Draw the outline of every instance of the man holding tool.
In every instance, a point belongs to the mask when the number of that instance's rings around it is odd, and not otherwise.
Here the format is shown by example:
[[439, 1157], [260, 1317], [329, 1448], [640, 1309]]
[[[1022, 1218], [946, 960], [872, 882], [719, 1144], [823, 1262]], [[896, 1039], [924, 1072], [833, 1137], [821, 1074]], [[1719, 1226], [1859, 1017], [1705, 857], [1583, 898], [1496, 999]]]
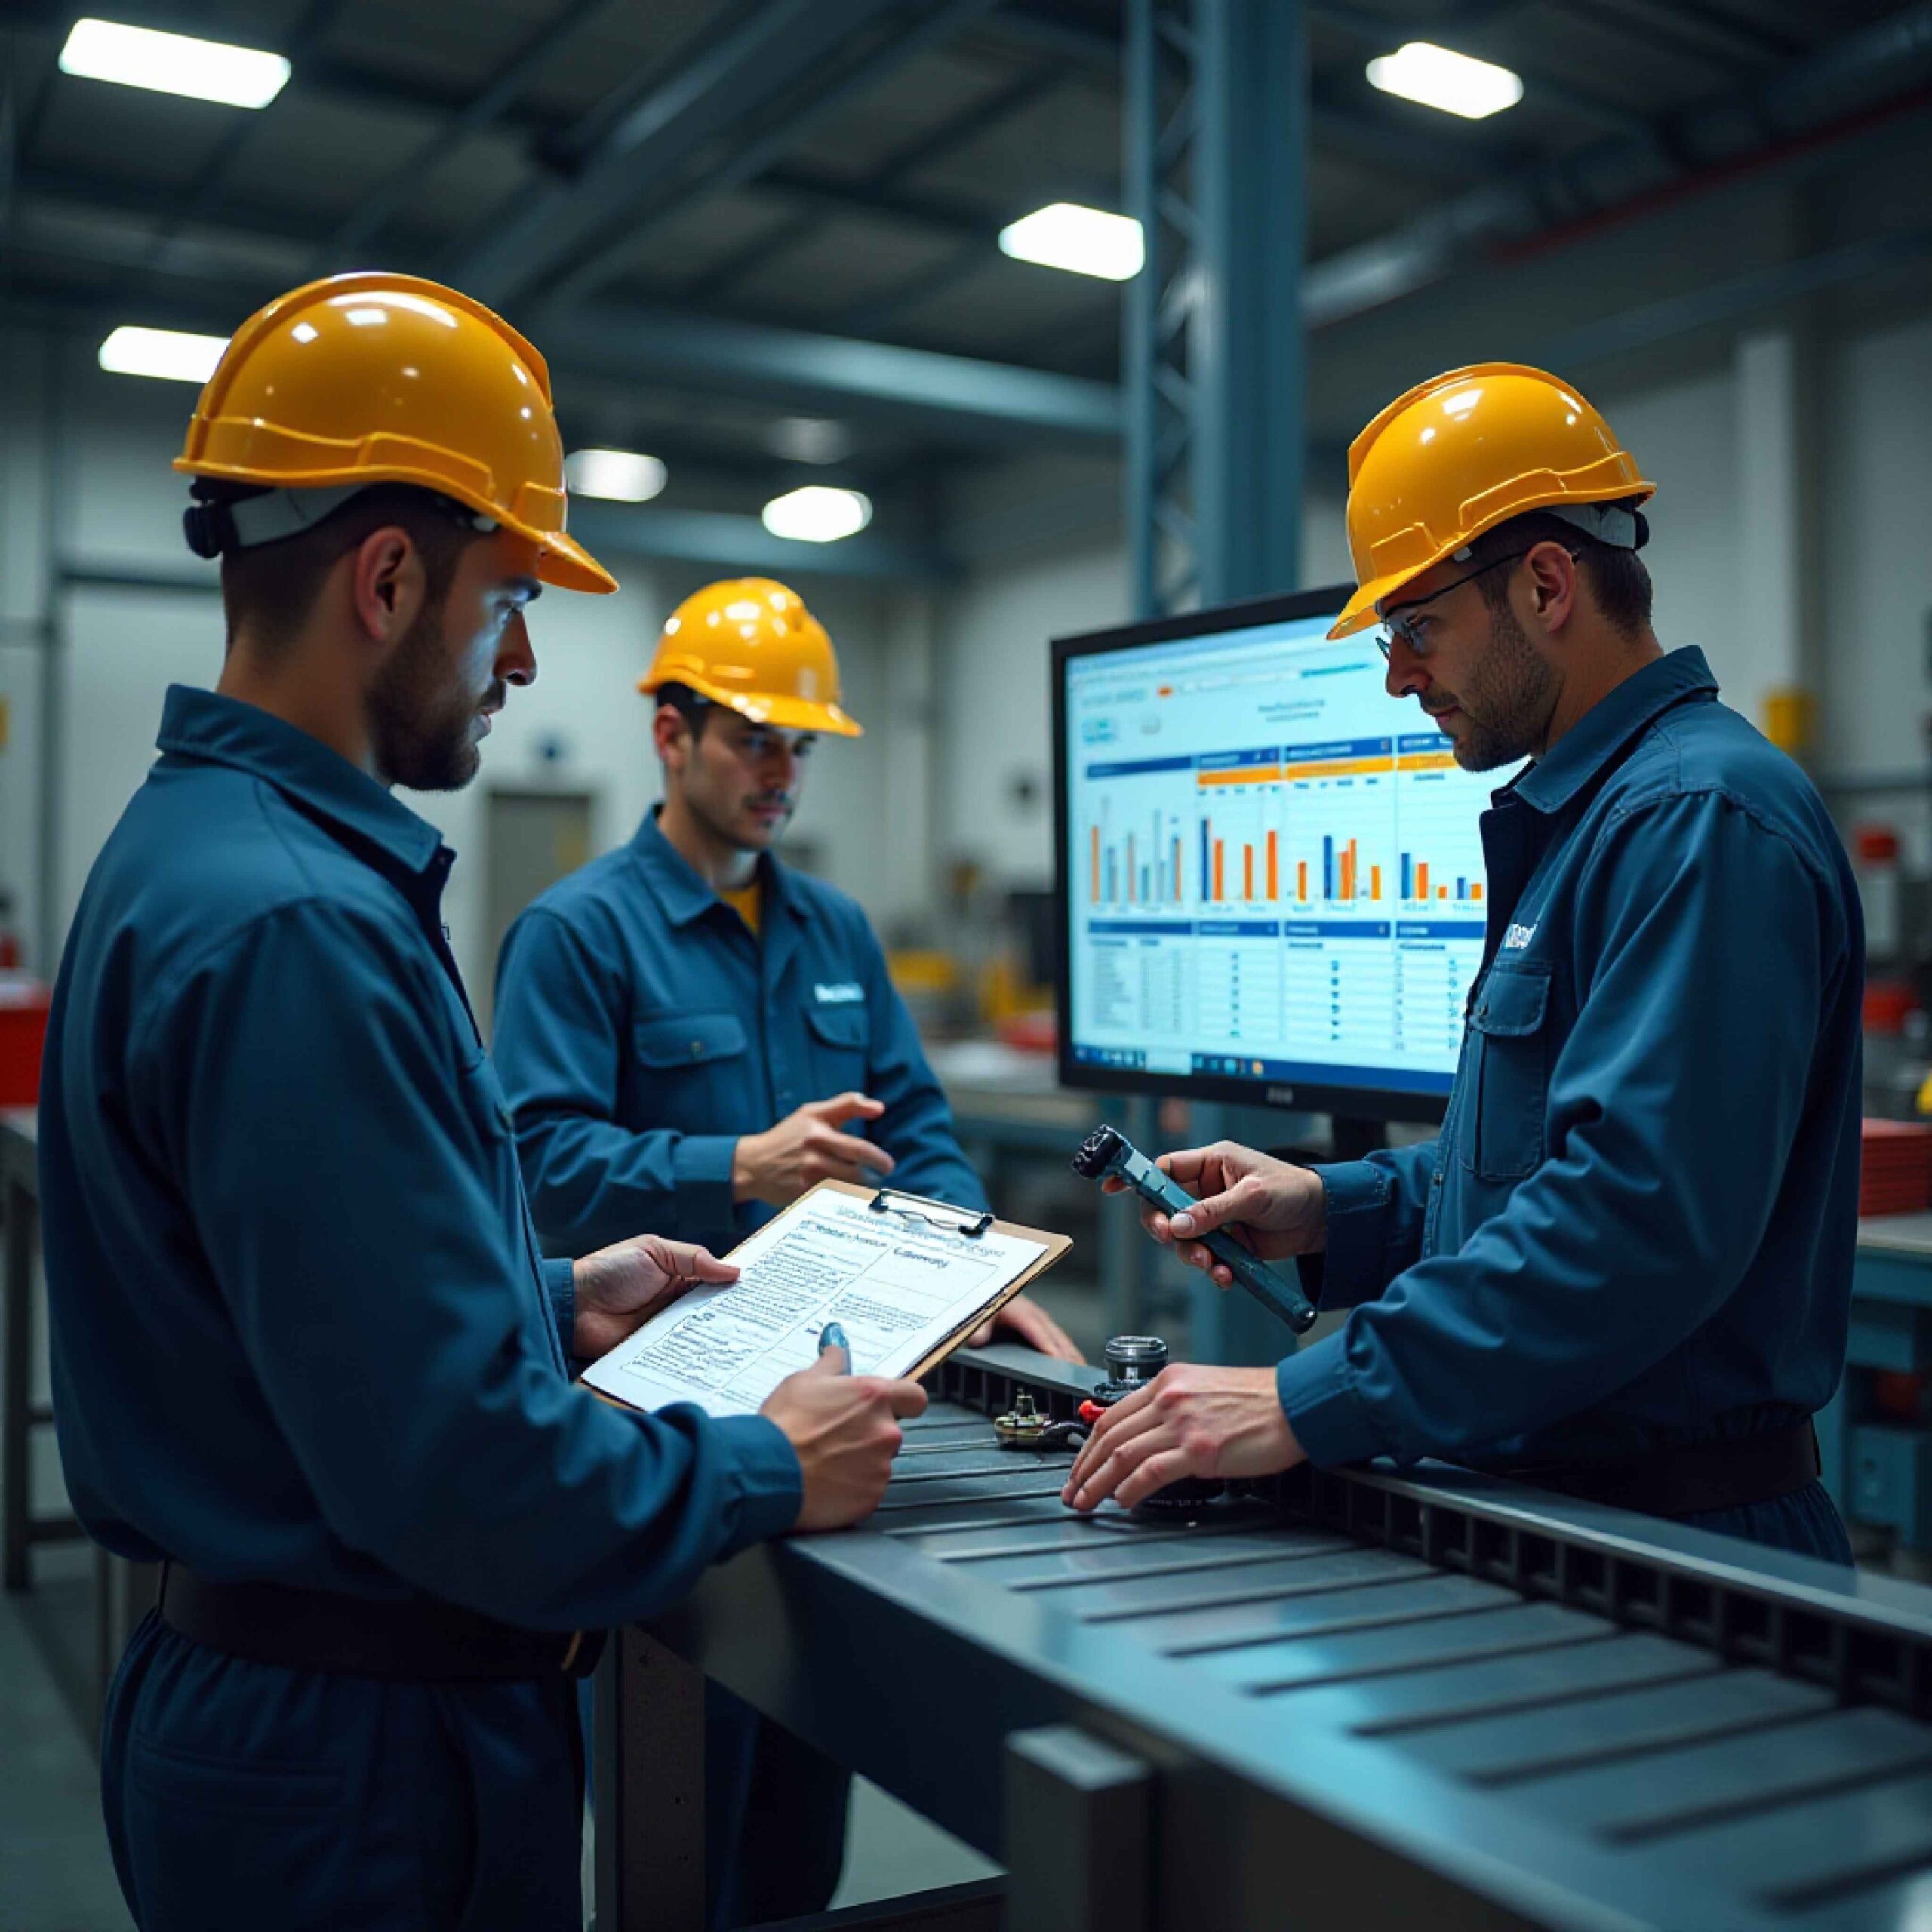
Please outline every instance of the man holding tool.
[[156, 764], [96, 860], [74, 920], [57, 986], [42, 1084], [41, 1161], [56, 1412], [68, 1485], [89, 1534], [118, 1555], [164, 1567], [160, 1604], [135, 1632], [111, 1689], [101, 1741], [104, 1809], [117, 1872], [136, 1920], [149, 1932], [441, 1927], [453, 1932], [578, 1932], [582, 1770], [574, 1690], [609, 1629], [675, 1603], [709, 1563], [774, 1534], [850, 1523], [876, 1505], [918, 1386], [813, 1368], [785, 1382], [756, 1417], [623, 1413], [571, 1386], [570, 1360], [603, 1353], [686, 1287], [736, 1272], [692, 1244], [635, 1233], [579, 1260], [542, 1259], [525, 1202], [505, 1101], [475, 1030], [439, 915], [452, 854], [390, 788], [455, 789], [473, 777], [492, 715], [537, 672], [525, 614], [543, 585], [608, 592], [614, 580], [565, 533], [561, 454], [543, 358], [499, 316], [453, 291], [416, 278], [362, 273], [297, 288], [242, 325], [202, 393], [178, 467], [195, 478], [190, 546], [220, 562], [229, 642], [218, 690], [169, 692]]
[[[773, 851], [797, 808], [808, 762], [821, 737], [854, 737], [831, 638], [794, 591], [767, 579], [715, 583], [687, 598], [669, 617], [644, 678], [664, 794], [630, 840], [542, 894], [509, 929], [499, 962], [493, 1051], [504, 1081], [535, 1223], [546, 1252], [573, 1254], [641, 1226], [724, 1252], [823, 1179], [883, 1183], [976, 1211], [988, 1204], [865, 912], [848, 896], [782, 863]], [[715, 1923], [790, 1918], [824, 1908], [842, 1863], [848, 1777], [715, 1685], [708, 1693], [706, 1845]], [[1020, 1297], [989, 1327], [1059, 1358], [1080, 1359], [1071, 1339], [1036, 1302]]]
[[1643, 504], [1654, 490], [1589, 404], [1541, 371], [1493, 364], [1452, 371], [1401, 396], [1351, 448], [1348, 525], [1359, 585], [1331, 635], [1381, 623], [1390, 695], [1415, 697], [1471, 771], [1532, 758], [1482, 820], [1490, 897], [1484, 962], [1468, 998], [1461, 1063], [1438, 1139], [1311, 1170], [1226, 1143], [1168, 1155], [1159, 1164], [1199, 1204], [1143, 1211], [1150, 1232], [1226, 1287], [1235, 1278], [1201, 1237], [1228, 1229], [1262, 1258], [1298, 1257], [1304, 1287], [1323, 1308], [1354, 1307], [1341, 1330], [1269, 1370], [1174, 1367], [1103, 1418], [1069, 1475], [1069, 1503], [1134, 1503], [1181, 1475], [1259, 1476], [1296, 1465], [1435, 1456], [1841, 1563], [1851, 1561], [1847, 1533], [1820, 1482], [1810, 1415], [1832, 1397], [1844, 1361], [1858, 1185], [1863, 931], [1854, 880], [1831, 819], [1804, 774], [1725, 706], [1698, 651], [1663, 652], [1651, 629]]

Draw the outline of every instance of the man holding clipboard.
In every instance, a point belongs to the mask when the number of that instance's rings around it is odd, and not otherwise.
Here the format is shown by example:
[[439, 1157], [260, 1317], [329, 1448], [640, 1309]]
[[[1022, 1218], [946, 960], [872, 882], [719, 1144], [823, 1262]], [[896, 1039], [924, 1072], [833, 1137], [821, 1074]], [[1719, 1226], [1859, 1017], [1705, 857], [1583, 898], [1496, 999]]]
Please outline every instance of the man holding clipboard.
[[561, 454], [543, 358], [501, 318], [453, 291], [417, 278], [363, 273], [298, 288], [243, 324], [202, 395], [179, 468], [196, 477], [189, 544], [220, 565], [229, 646], [218, 690], [170, 692], [155, 764], [91, 871], [63, 957], [47, 1041], [39, 1142], [55, 1402], [65, 1474], [82, 1522], [109, 1550], [165, 1567], [161, 1604], [136, 1630], [111, 1690], [101, 1742], [104, 1814], [123, 1892], [146, 1932], [333, 1932], [344, 1926], [444, 1932], [579, 1932], [582, 1773], [575, 1690], [609, 1629], [668, 1608], [715, 1561], [771, 1535], [851, 1523], [877, 1505], [905, 1417], [924, 1407], [916, 1384], [813, 1368], [786, 1378], [752, 1414], [625, 1414], [572, 1384], [571, 1360], [601, 1355], [688, 1291], [737, 1275], [699, 1247], [635, 1232], [577, 1260], [542, 1257], [525, 1201], [506, 1106], [446, 943], [440, 899], [454, 855], [391, 789], [456, 789], [474, 777], [490, 718], [537, 669], [524, 614], [543, 586], [609, 592], [615, 582], [565, 533]]

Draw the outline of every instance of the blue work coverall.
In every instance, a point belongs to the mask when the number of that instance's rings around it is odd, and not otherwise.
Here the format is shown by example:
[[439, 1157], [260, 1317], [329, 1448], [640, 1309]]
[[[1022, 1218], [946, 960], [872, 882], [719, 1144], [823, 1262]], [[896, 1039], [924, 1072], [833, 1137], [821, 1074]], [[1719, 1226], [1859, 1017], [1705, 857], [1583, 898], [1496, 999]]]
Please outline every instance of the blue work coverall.
[[499, 961], [492, 1048], [509, 1099], [531, 1207], [546, 1251], [579, 1253], [641, 1226], [724, 1251], [771, 1217], [769, 1207], [732, 1201], [732, 1162], [737, 1139], [768, 1129], [801, 1104], [858, 1090], [884, 1103], [882, 1117], [841, 1131], [869, 1137], [894, 1157], [890, 1184], [979, 1211], [988, 1203], [953, 1134], [949, 1110], [864, 912], [843, 892], [762, 857], [761, 934], [756, 935], [663, 836], [653, 810], [629, 843], [592, 862], [542, 894], [509, 929]]
[[[96, 861], [75, 916], [56, 990], [42, 1086], [41, 1157], [56, 1414], [68, 1484], [88, 1532], [125, 1558], [377, 1600], [429, 1596], [539, 1632], [608, 1628], [661, 1611], [715, 1561], [791, 1525], [801, 1500], [796, 1456], [773, 1424], [674, 1407], [648, 1417], [620, 1413], [572, 1386], [566, 1367], [574, 1312], [568, 1262], [543, 1260], [525, 1202], [506, 1103], [478, 1038], [439, 919], [451, 854], [433, 828], [318, 740], [247, 703], [178, 687], [168, 695], [158, 761]], [[356, 1927], [577, 1932], [580, 1796], [571, 1681], [398, 1683], [244, 1662], [189, 1640], [150, 1614], [122, 1659], [105, 1715], [102, 1779], [109, 1835], [125, 1893], [146, 1932]]]
[[[1494, 799], [1481, 824], [1491, 894], [1484, 967], [1471, 992], [1460, 1065], [1438, 1139], [1321, 1169], [1327, 1209], [1327, 1252], [1303, 1263], [1304, 1283], [1325, 1307], [1355, 1306], [1340, 1331], [1278, 1365], [1280, 1400], [1299, 1440], [1317, 1464], [1435, 1454], [1483, 1466], [1607, 1464], [1799, 1423], [1829, 1400], [1841, 1375], [1847, 1340], [1860, 1164], [1863, 928], [1854, 878], [1826, 808], [1799, 769], [1724, 704], [1701, 652], [1684, 648], [1651, 663], [1612, 691]], [[1845, 1530], [1820, 1484], [1770, 1500], [1684, 1518], [1688, 1522], [1830, 1560], [1851, 1561]]]
[[[732, 1200], [732, 1158], [740, 1137], [764, 1131], [803, 1103], [859, 1090], [885, 1104], [881, 1117], [841, 1131], [871, 1137], [895, 1158], [891, 1184], [978, 1211], [987, 1205], [983, 1186], [953, 1137], [949, 1111], [864, 912], [844, 894], [762, 857], [760, 931], [756, 935], [664, 838], [652, 811], [629, 844], [598, 859], [540, 896], [507, 934], [498, 965], [493, 1049], [511, 1103], [531, 1208], [547, 1251], [578, 1254], [615, 1237], [607, 1231], [645, 1226], [725, 1252], [772, 1216], [769, 1206]], [[823, 1908], [836, 1884], [843, 1852], [848, 1777], [714, 1686], [707, 1704], [708, 1878], [714, 1925], [799, 1916]]]

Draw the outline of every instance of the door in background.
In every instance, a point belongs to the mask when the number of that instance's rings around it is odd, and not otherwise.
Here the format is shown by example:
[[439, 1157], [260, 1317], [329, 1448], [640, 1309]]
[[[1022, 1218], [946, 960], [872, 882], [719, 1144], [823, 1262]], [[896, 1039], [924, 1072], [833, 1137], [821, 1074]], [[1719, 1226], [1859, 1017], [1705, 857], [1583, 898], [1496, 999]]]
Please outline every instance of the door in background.
[[496, 962], [503, 939], [515, 918], [534, 897], [555, 881], [586, 863], [591, 855], [592, 795], [578, 792], [493, 789], [487, 793], [485, 832], [487, 878], [485, 955], [489, 967], [471, 992], [486, 1038], [491, 1031]]

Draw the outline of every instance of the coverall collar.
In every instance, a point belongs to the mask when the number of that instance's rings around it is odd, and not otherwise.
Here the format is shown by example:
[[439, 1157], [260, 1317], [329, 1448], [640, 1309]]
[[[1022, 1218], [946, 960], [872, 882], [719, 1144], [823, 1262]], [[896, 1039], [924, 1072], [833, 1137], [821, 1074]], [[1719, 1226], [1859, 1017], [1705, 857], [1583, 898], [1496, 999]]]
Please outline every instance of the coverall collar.
[[[675, 927], [688, 925], [724, 901], [661, 832], [659, 823], [660, 805], [648, 810], [632, 842], [632, 850], [669, 919]], [[808, 915], [809, 908], [799, 896], [786, 891], [784, 868], [768, 853], [760, 855], [756, 872], [762, 888], [765, 917], [781, 910], [801, 922]]]
[[1700, 649], [1694, 646], [1679, 648], [1647, 665], [1608, 693], [1570, 730], [1544, 757], [1532, 764], [1495, 795], [1496, 804], [1512, 797], [1544, 815], [1557, 814], [1611, 761], [1632, 737], [1668, 709], [1694, 695], [1716, 693], [1718, 686]]
[[398, 801], [385, 787], [314, 737], [254, 705], [211, 691], [177, 684], [168, 690], [157, 745], [162, 752], [246, 771], [274, 786], [306, 813], [326, 826], [346, 830], [376, 848], [412, 875], [425, 873], [445, 848], [438, 829]]

